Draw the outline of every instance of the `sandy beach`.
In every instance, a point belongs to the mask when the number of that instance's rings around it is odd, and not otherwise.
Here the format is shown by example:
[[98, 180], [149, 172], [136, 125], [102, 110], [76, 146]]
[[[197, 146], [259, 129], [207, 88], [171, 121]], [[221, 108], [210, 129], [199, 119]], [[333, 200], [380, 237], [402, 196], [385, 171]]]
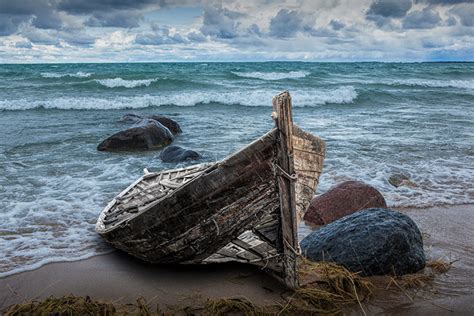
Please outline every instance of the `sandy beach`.
[[228, 315], [312, 315], [316, 314], [373, 315], [474, 315], [474, 0], [323, 0], [239, 1], [206, 0], [167, 1], [149, 0], [0, 0], [0, 316], [35, 315]]
[[[49, 264], [35, 270], [21, 273], [0, 279], [0, 309], [22, 301], [71, 294], [120, 303], [133, 303], [140, 296], [144, 297], [150, 305], [171, 306], [192, 306], [211, 298], [245, 297], [255, 303], [265, 305], [281, 300], [281, 296], [286, 290], [270, 277], [253, 267], [240, 264], [199, 266], [178, 266], [168, 267], [147, 264], [116, 251], [110, 254], [98, 256], [82, 261]], [[370, 314], [429, 314], [433, 315], [456, 314], [472, 315], [474, 308], [474, 253], [472, 226], [474, 228], [474, 205], [461, 205], [414, 209], [400, 209], [414, 219], [423, 233], [427, 258], [433, 260], [442, 258], [447, 261], [455, 261], [451, 269], [445, 274], [437, 275], [430, 287], [419, 291], [416, 295], [377, 290], [373, 298], [363, 304], [365, 308]], [[356, 305], [350, 312], [358, 315], [361, 311]]]

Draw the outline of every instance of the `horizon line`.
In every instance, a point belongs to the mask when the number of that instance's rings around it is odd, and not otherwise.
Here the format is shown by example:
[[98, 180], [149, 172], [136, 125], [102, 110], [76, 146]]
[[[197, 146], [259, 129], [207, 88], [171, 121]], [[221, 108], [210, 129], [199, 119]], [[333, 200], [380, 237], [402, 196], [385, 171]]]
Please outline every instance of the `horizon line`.
[[81, 61], [73, 62], [75, 61], [56, 62], [4, 62], [0, 63], [0, 65], [45, 65], [52, 64], [50, 65], [59, 64], [131, 64], [135, 63], [138, 64], [181, 63], [222, 63], [387, 63], [385, 64], [394, 63], [404, 64], [427, 63], [474, 63], [474, 59], [472, 60], [433, 60], [411, 61], [389, 61], [371, 60], [349, 61], [331, 61], [299, 60], [224, 60], [213, 60], [191, 61], [183, 60], [149, 61]]

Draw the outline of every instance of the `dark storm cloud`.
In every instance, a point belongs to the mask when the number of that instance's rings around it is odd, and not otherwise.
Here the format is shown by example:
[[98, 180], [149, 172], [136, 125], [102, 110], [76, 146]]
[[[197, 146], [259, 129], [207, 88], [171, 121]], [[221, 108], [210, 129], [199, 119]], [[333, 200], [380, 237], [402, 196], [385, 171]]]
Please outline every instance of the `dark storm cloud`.
[[425, 3], [435, 5], [453, 5], [463, 3], [472, 3], [473, 0], [417, 0], [416, 3]]
[[405, 16], [412, 6], [412, 0], [374, 0], [371, 4], [366, 14], [366, 19], [374, 22], [377, 26], [382, 27], [389, 24], [393, 18], [401, 18]]
[[6, 36], [10, 35], [14, 33], [18, 30], [19, 25], [28, 21], [31, 19], [29, 16], [23, 15], [17, 15], [3, 14], [4, 13], [0, 14], [0, 36]]
[[82, 0], [64, 0], [58, 3], [58, 9], [72, 14], [88, 14], [100, 11], [121, 10], [127, 10], [140, 9], [154, 3], [159, 5], [164, 3], [164, 1], [152, 0], [98, 0], [94, 1]]
[[89, 35], [83, 30], [73, 30], [75, 31], [66, 32], [62, 32], [57, 36], [60, 36], [64, 41], [73, 46], [88, 47], [92, 46], [95, 42], [95, 37]]
[[31, 42], [35, 44], [49, 45], [53, 45], [58, 46], [60, 43], [60, 41], [57, 35], [57, 34], [42, 30], [36, 29], [32, 28], [34, 29], [30, 29], [23, 31], [22, 35], [25, 37]]
[[207, 6], [204, 11], [203, 22], [201, 29], [202, 34], [225, 39], [230, 39], [235, 38], [239, 35], [238, 28], [240, 24], [237, 20], [245, 15], [241, 13], [223, 8], [220, 4], [215, 6]]
[[305, 23], [304, 15], [298, 11], [285, 9], [281, 9], [277, 14], [277, 15], [270, 20], [269, 33], [270, 36], [280, 38], [287, 38], [294, 37], [298, 32], [303, 31], [311, 31], [311, 27]]
[[143, 16], [141, 13], [132, 11], [113, 11], [109, 12], [96, 12], [86, 20], [85, 25], [93, 27], [107, 27], [130, 28], [134, 28], [139, 27], [140, 20], [143, 20]]
[[60, 19], [57, 11], [55, 11], [56, 1], [50, 0], [0, 0], [0, 35], [9, 35], [15, 33], [20, 25], [23, 23], [31, 22], [35, 27], [43, 29], [58, 29], [62, 27], [62, 22]]
[[29, 23], [33, 26], [40, 29], [51, 29], [60, 30], [64, 25], [58, 13], [62, 11], [72, 15], [91, 15], [86, 22], [86, 26], [111, 27], [120, 27], [127, 28], [138, 27], [143, 16], [137, 11], [151, 5], [155, 5], [160, 7], [166, 5], [165, 0], [99, 0], [95, 1], [81, 0], [0, 0], [0, 36], [4, 36], [12, 34], [18, 31], [19, 26], [24, 23]]
[[404, 29], [428, 29], [436, 27], [442, 21], [440, 16], [438, 12], [433, 10], [433, 9], [428, 7], [420, 11], [414, 11], [409, 13], [403, 20], [402, 24]]
[[374, 0], [371, 4], [367, 12], [367, 16], [380, 16], [388, 18], [400, 18], [405, 16], [412, 6], [412, 0]]
[[345, 24], [337, 20], [331, 20], [329, 24], [329, 25], [332, 29], [336, 30], [336, 31], [341, 29], [345, 27]]
[[467, 27], [471, 27], [474, 26], [474, 3], [470, 3], [468, 4], [462, 4], [455, 7], [450, 10], [450, 12], [458, 16], [462, 25]]

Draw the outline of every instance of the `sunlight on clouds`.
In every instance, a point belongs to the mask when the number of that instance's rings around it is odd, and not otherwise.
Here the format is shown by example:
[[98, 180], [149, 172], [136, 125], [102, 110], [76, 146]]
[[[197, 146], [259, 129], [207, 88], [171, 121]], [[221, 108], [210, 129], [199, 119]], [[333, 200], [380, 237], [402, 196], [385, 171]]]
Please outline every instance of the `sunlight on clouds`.
[[60, 61], [119, 61], [138, 60], [142, 61], [185, 60], [301, 60], [342, 61], [367, 60], [390, 61], [418, 61], [429, 60], [434, 56], [442, 56], [443, 60], [455, 59], [472, 60], [474, 55], [472, 15], [474, 8], [473, 0], [306, 0], [252, 1], [208, 0], [194, 1], [190, 0], [168, 1], [143, 0], [135, 2], [112, 1], [100, 2], [85, 0], [40, 0], [36, 2], [16, 0], [14, 4], [8, 0], [0, 0], [3, 7], [0, 17], [0, 58], [5, 62], [50, 61], [52, 56]]
[[116, 31], [114, 32], [108, 33], [99, 38], [95, 42], [94, 47], [101, 49], [108, 48], [125, 48], [130, 47], [136, 37], [123, 31]]

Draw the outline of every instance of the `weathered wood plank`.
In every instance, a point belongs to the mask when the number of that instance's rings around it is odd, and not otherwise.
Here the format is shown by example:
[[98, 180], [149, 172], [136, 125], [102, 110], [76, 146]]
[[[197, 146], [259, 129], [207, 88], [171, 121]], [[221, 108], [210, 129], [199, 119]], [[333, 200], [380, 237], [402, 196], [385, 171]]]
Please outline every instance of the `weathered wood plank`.
[[283, 171], [278, 174], [277, 178], [280, 204], [281, 224], [280, 243], [279, 247], [283, 255], [283, 281], [289, 288], [295, 288], [299, 286], [296, 270], [296, 255], [299, 248], [297, 236], [296, 202], [295, 197], [295, 180], [291, 178], [294, 176], [293, 145], [293, 125], [291, 97], [287, 91], [278, 95], [273, 98], [273, 107], [276, 114], [276, 125], [279, 132], [279, 138], [276, 143], [277, 151], [276, 161], [279, 167]]

